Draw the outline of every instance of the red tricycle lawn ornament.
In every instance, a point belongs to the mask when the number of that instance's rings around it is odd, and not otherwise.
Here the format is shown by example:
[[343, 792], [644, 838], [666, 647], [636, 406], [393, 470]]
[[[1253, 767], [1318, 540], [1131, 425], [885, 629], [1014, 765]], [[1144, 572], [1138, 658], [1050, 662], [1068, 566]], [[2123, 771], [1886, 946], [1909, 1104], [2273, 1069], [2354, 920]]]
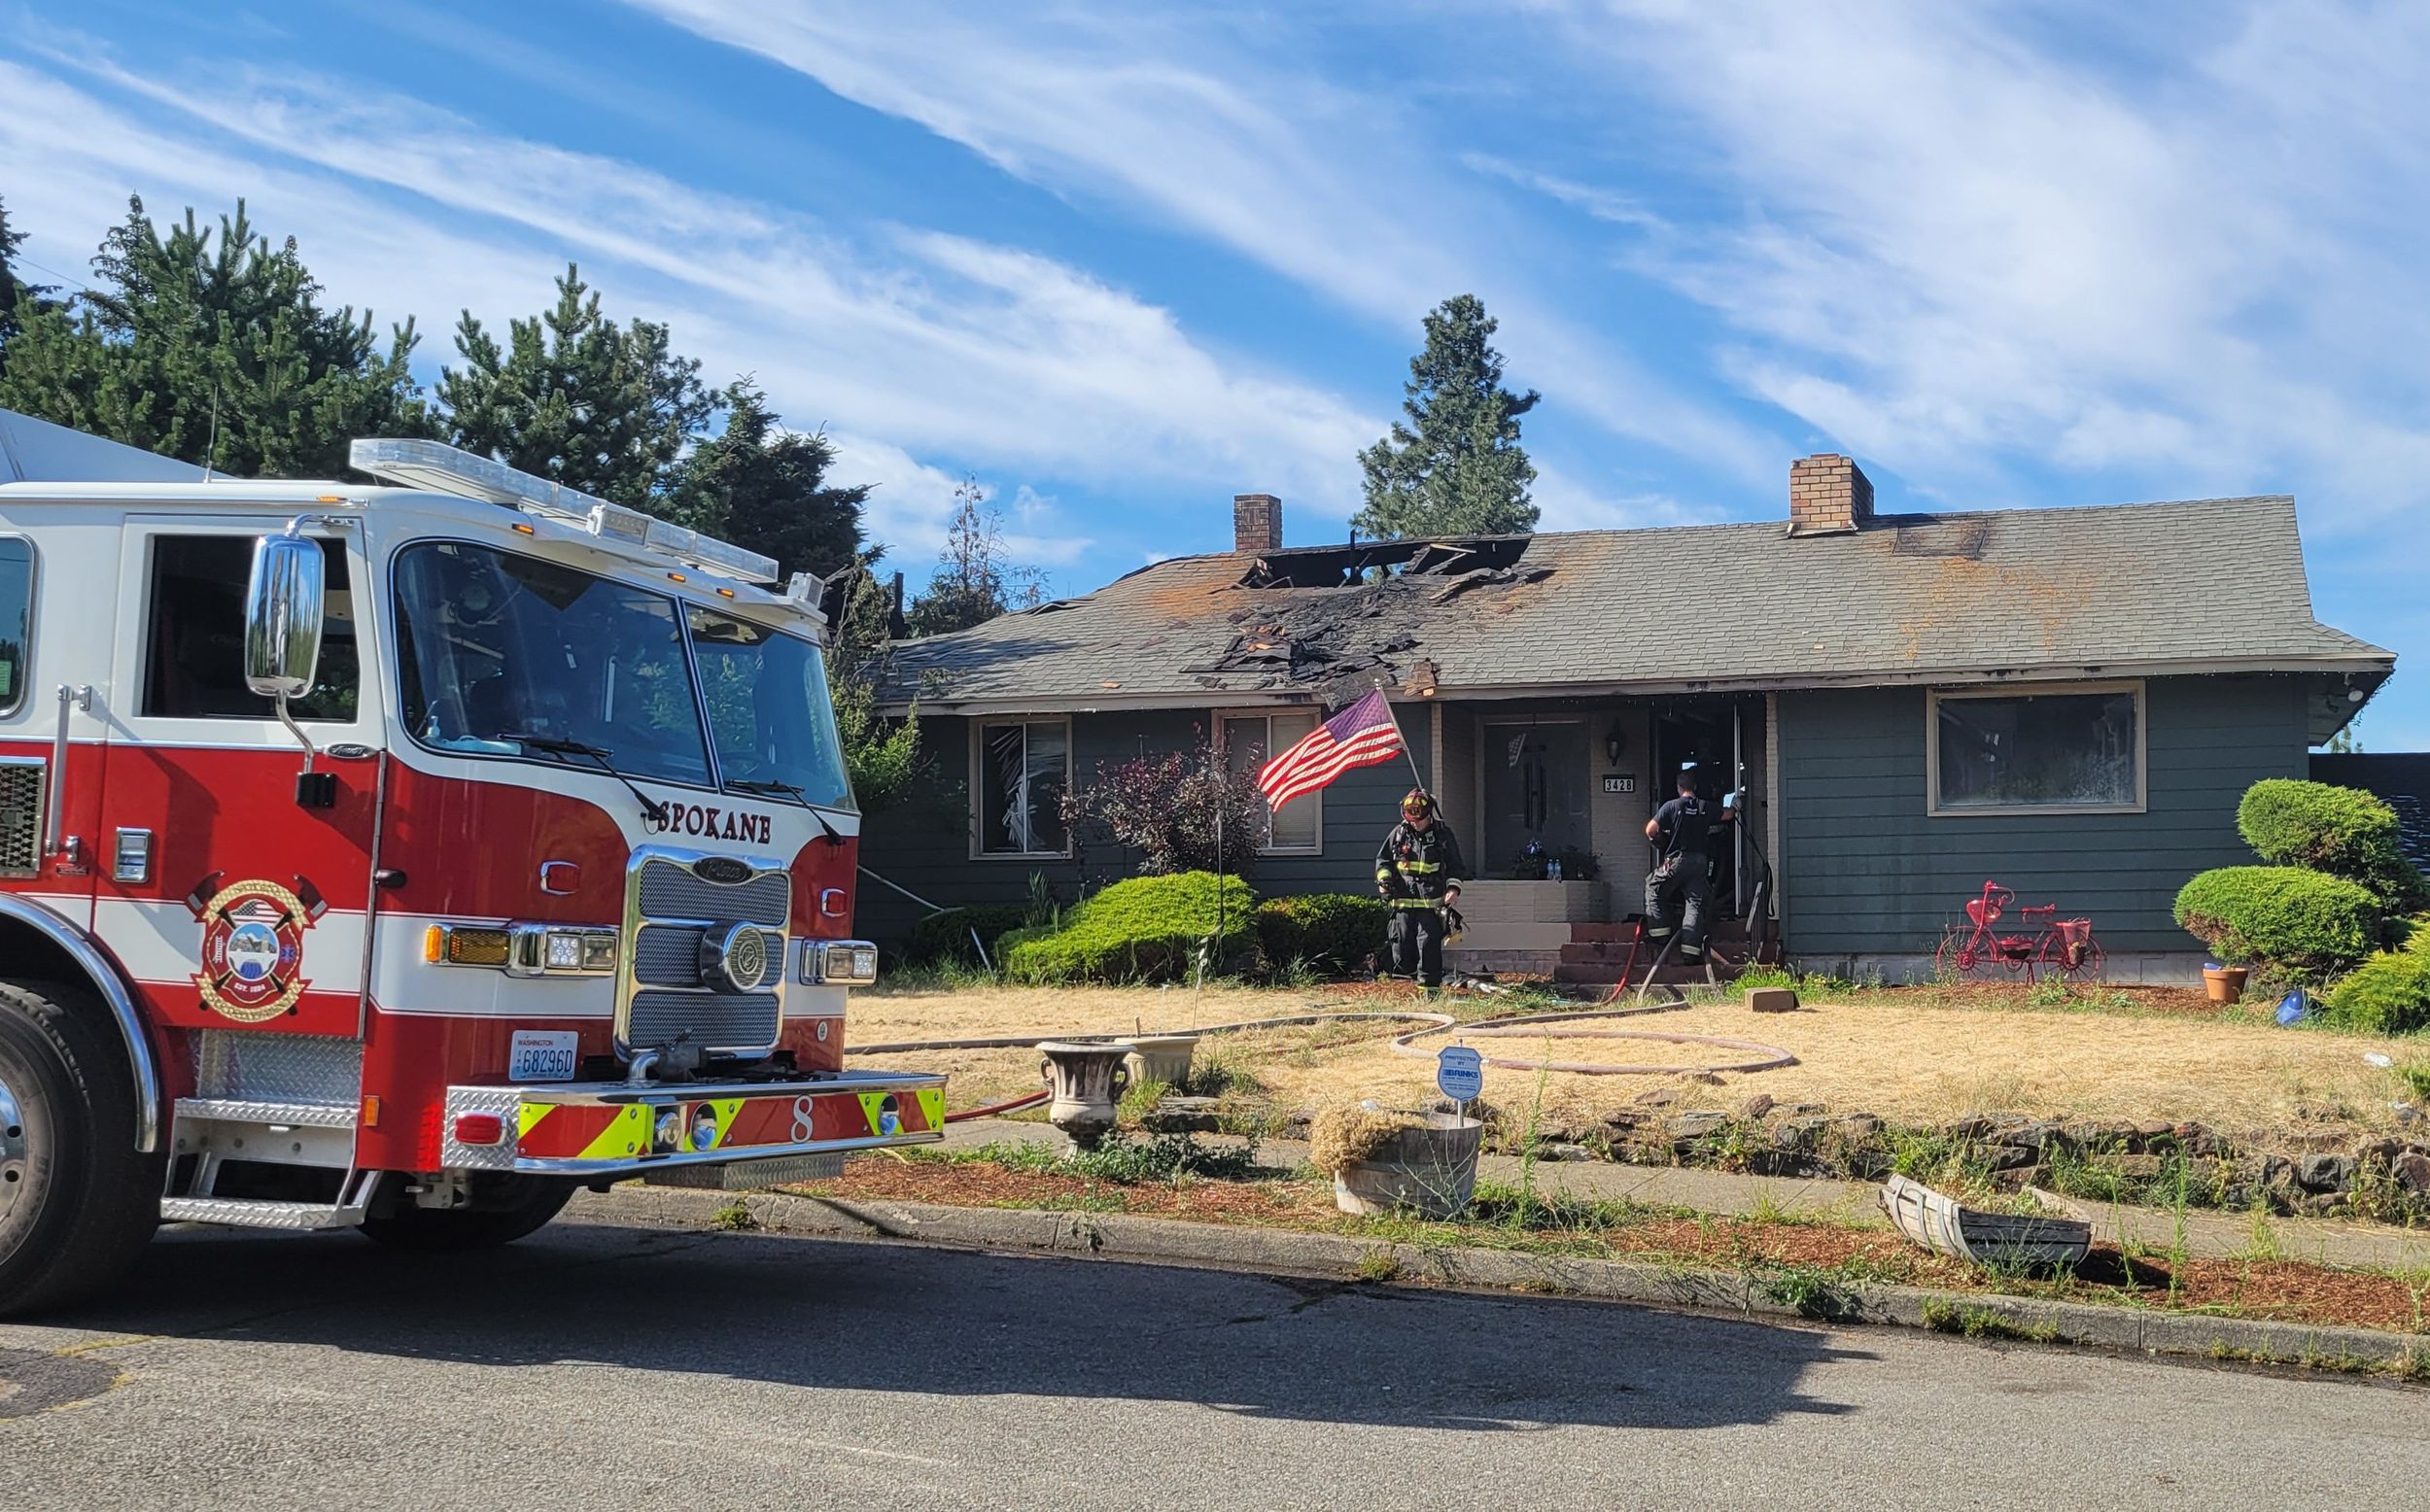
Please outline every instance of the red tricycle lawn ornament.
[[2091, 918], [2059, 919], [2057, 904], [2022, 907], [2016, 911], [2022, 927], [2016, 932], [2003, 932], [1997, 927], [2015, 901], [2014, 891], [1987, 879], [1980, 896], [1965, 902], [1966, 923], [1950, 926], [1934, 957], [1940, 978], [1951, 980], [1990, 978], [2054, 979], [2066, 981], [2099, 979], [2106, 955], [2094, 936]]

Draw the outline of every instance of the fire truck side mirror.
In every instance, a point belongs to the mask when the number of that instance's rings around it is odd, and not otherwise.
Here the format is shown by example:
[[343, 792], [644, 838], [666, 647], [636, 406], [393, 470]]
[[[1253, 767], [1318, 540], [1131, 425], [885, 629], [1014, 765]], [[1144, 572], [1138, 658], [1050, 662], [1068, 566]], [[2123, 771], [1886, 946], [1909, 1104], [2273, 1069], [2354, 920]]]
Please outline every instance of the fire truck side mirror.
[[247, 595], [244, 645], [245, 678], [252, 693], [283, 701], [304, 695], [314, 684], [323, 636], [325, 559], [319, 541], [299, 534], [258, 537]]

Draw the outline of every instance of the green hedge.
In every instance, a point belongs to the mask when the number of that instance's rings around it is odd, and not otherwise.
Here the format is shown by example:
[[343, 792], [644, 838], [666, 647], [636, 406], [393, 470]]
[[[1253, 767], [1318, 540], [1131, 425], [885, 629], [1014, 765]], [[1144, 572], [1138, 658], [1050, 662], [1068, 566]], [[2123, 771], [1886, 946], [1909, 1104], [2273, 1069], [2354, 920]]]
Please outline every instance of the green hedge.
[[903, 964], [917, 968], [950, 962], [975, 966], [981, 963], [971, 936], [975, 930], [992, 961], [1000, 956], [1001, 937], [1025, 926], [1031, 914], [1027, 905], [994, 905], [953, 909], [927, 916], [913, 927], [905, 946]]
[[2376, 953], [2339, 982], [2328, 997], [2322, 1017], [2333, 1026], [2360, 1032], [2400, 1035], [2430, 1029], [2430, 928], [2416, 920], [2408, 947]]
[[[1218, 930], [1218, 880], [1212, 873], [1193, 872], [1169, 876], [1133, 878], [1112, 884], [1069, 910], [1059, 929], [1024, 929], [1004, 938], [999, 965], [1013, 978], [1033, 982], [1182, 980], [1194, 972], [1200, 945]], [[1246, 883], [1236, 876], [1225, 876], [1221, 885], [1224, 938], [1217, 955], [1217, 969], [1228, 969], [1250, 960], [1256, 951], [1255, 897]]]
[[2309, 781], [2270, 778], [2253, 784], [2238, 807], [2239, 833], [2264, 860], [2275, 866], [2308, 868], [2349, 879], [2370, 890], [2384, 911], [2398, 915], [2430, 905], [2422, 876], [2399, 849], [2397, 816], [2387, 803], [2367, 791]]
[[1321, 894], [1275, 898], [1259, 906], [1256, 917], [1259, 938], [1267, 960], [1278, 966], [1297, 961], [1319, 971], [1345, 972], [1356, 970], [1368, 957], [1384, 949], [1390, 910], [1380, 898], [1349, 894]]
[[2306, 979], [2316, 979], [2362, 961], [2377, 943], [2380, 914], [2376, 896], [2356, 882], [2297, 867], [2233, 867], [2198, 874], [2179, 891], [2174, 910], [2175, 921], [2231, 961], [2274, 964]]

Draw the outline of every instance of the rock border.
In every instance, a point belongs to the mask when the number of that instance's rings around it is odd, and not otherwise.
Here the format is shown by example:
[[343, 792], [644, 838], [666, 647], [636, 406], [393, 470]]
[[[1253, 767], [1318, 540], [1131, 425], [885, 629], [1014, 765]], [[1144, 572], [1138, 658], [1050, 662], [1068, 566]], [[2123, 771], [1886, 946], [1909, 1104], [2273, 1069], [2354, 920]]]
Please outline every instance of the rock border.
[[2418, 1379], [2430, 1376], [2430, 1335], [2237, 1319], [1885, 1285], [1856, 1285], [1801, 1298], [1766, 1275], [1459, 1246], [1414, 1245], [1271, 1228], [1090, 1212], [959, 1207], [898, 1201], [857, 1201], [778, 1192], [731, 1194], [623, 1186], [604, 1198], [579, 1197], [570, 1216], [630, 1219], [637, 1210], [662, 1221], [821, 1237], [1172, 1264], [1226, 1270], [1602, 1300], [1840, 1325], [1863, 1323], [1917, 1327], [1984, 1340], [2078, 1345], [2240, 1364], [2301, 1367]]

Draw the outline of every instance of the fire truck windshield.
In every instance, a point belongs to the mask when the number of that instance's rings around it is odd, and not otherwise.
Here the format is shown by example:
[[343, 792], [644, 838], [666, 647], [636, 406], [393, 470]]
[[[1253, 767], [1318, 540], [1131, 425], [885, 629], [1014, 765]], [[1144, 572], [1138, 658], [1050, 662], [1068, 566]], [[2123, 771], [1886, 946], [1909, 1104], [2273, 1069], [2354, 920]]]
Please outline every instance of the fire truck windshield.
[[721, 777], [730, 788], [783, 795], [818, 807], [850, 808], [852, 800], [831, 705], [822, 653], [811, 640], [703, 608], [691, 608], [689, 626]]
[[400, 688], [405, 727], [425, 746], [458, 753], [513, 756], [575, 765], [565, 752], [573, 745], [597, 747], [603, 763], [627, 775], [706, 786], [711, 772], [677, 602], [668, 596], [545, 561], [463, 542], [428, 542], [405, 547], [395, 560]]

